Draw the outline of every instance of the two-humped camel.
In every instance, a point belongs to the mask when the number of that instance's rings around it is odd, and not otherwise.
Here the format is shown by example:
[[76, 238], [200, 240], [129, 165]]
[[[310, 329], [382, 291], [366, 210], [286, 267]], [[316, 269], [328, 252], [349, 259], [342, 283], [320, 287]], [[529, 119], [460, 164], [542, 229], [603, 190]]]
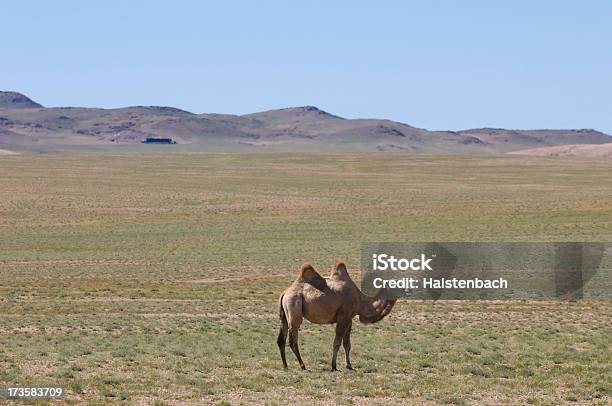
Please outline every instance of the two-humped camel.
[[281, 326], [277, 341], [284, 368], [287, 368], [285, 349], [286, 338], [289, 337], [289, 344], [302, 369], [306, 369], [299, 352], [298, 337], [299, 328], [304, 318], [315, 324], [336, 324], [335, 338], [333, 344], [332, 370], [336, 371], [336, 360], [340, 345], [344, 346], [346, 358], [346, 369], [352, 369], [350, 361], [350, 337], [353, 318], [358, 314], [360, 322], [365, 324], [376, 323], [385, 317], [392, 310], [396, 300], [387, 300], [381, 292], [374, 298], [369, 297], [362, 293], [349, 276], [346, 266], [343, 262], [337, 261], [327, 279], [318, 274], [310, 263], [305, 263], [301, 266], [298, 278], [294, 282], [281, 296], [279, 301]]

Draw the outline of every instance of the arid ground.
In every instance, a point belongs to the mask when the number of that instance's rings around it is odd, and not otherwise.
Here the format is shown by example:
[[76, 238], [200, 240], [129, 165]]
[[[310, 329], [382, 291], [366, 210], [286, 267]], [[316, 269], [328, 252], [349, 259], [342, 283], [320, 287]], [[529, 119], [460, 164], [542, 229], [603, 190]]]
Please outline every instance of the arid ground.
[[301, 330], [302, 353], [309, 371], [301, 372], [291, 353], [289, 372], [282, 369], [276, 345], [279, 293], [292, 281], [300, 264], [307, 259], [326, 274], [336, 258], [344, 258], [356, 279], [361, 241], [612, 241], [612, 162], [608, 160], [506, 156], [434, 156], [403, 154], [285, 155], [279, 154], [143, 154], [75, 153], [0, 155], [0, 384], [61, 384], [67, 387], [69, 403], [125, 401], [130, 404], [216, 403], [223, 404], [269, 403], [412, 404], [610, 404], [612, 383], [612, 301], [542, 302], [400, 302], [388, 318], [373, 326], [354, 325], [353, 334], [353, 371], [329, 372], [333, 327], [305, 324]]

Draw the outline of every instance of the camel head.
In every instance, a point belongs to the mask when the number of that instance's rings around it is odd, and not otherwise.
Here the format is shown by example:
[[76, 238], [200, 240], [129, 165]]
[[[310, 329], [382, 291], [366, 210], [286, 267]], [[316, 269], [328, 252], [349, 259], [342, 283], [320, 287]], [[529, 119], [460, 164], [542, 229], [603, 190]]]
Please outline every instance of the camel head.
[[366, 324], [370, 324], [378, 322], [390, 313], [397, 299], [387, 299], [385, 290], [380, 290], [374, 298], [372, 298], [362, 294], [359, 310], [359, 322]]

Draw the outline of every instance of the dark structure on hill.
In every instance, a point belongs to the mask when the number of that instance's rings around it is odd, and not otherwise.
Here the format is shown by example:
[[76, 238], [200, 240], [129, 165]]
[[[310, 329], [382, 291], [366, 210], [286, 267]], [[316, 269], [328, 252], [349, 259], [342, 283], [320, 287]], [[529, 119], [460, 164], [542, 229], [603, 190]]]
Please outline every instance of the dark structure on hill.
[[142, 143], [149, 144], [176, 144], [176, 141], [170, 138], [165, 138], [147, 137], [146, 139], [142, 141]]

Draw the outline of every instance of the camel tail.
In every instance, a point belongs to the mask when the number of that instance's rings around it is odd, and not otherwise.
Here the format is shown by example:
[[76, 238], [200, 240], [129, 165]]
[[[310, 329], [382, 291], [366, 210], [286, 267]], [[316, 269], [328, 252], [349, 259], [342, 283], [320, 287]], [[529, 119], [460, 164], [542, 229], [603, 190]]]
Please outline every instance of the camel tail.
[[285, 313], [282, 301], [283, 301], [284, 294], [280, 296], [279, 303], [279, 316], [281, 323], [281, 325], [287, 325], [288, 322], [287, 321], [286, 313]]

